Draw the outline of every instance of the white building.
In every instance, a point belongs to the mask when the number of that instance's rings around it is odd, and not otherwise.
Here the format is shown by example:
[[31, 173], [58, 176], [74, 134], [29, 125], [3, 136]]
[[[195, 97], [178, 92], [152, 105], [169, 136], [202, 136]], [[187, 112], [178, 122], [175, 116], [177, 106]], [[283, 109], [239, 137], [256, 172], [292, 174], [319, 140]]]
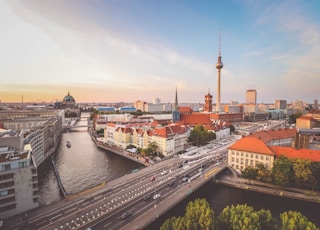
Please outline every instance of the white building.
[[[32, 156], [31, 152], [28, 148], [24, 149], [18, 148], [17, 150], [14, 146], [20, 146], [24, 144], [20, 134], [8, 133], [7, 130], [0, 130], [1, 135], [0, 140], [0, 216], [1, 218], [18, 214], [39, 206], [39, 197], [38, 184], [37, 167], [33, 164], [34, 160]], [[8, 142], [5, 144], [8, 137]]]

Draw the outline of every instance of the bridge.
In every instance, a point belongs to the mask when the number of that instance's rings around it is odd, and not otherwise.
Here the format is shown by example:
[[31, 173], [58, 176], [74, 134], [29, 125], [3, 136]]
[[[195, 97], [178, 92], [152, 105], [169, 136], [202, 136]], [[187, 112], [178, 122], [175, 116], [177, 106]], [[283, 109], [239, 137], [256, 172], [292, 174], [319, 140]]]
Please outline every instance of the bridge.
[[[32, 211], [28, 212], [28, 218], [23, 220], [18, 217], [12, 223], [8, 229], [21, 229], [21, 225], [25, 229], [85, 229], [89, 227], [92, 229], [132, 229], [132, 225], [138, 229], [143, 229], [152, 223], [155, 219], [164, 214], [168, 210], [191, 194], [226, 168], [225, 158], [228, 144], [221, 144], [219, 148], [207, 148], [205, 154], [190, 156], [174, 157], [142, 169], [133, 170], [130, 174], [120, 177], [97, 186], [89, 191], [84, 191], [80, 194], [70, 195], [58, 202], [54, 204], [38, 208]], [[160, 194], [159, 198], [152, 198], [156, 194]], [[128, 216], [121, 216], [127, 212], [131, 214]], [[188, 181], [183, 180], [188, 175]]]

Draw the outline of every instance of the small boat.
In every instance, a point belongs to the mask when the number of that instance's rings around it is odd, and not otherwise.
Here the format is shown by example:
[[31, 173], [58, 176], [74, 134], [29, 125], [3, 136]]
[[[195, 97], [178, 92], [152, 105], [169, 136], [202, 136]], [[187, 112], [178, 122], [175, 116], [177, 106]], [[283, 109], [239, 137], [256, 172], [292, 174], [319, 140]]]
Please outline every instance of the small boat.
[[68, 140], [66, 145], [69, 149], [71, 146], [71, 145], [70, 141], [69, 142]]

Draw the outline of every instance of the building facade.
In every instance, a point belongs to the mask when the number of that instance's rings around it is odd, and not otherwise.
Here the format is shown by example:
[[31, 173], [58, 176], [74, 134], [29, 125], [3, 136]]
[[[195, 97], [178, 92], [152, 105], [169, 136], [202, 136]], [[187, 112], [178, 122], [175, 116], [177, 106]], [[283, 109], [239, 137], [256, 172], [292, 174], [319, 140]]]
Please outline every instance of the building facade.
[[251, 90], [247, 90], [246, 93], [246, 104], [255, 104], [253, 105], [257, 104], [257, 91], [254, 89], [249, 89]]

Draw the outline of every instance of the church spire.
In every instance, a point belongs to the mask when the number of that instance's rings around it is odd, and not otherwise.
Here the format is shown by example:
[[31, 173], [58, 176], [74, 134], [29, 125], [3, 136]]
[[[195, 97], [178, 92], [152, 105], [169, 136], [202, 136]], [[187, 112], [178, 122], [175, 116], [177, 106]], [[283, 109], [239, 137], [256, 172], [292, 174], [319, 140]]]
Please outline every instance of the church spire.
[[175, 101], [175, 107], [174, 107], [177, 112], [178, 110], [178, 97], [177, 92], [177, 88], [176, 86], [176, 90]]

